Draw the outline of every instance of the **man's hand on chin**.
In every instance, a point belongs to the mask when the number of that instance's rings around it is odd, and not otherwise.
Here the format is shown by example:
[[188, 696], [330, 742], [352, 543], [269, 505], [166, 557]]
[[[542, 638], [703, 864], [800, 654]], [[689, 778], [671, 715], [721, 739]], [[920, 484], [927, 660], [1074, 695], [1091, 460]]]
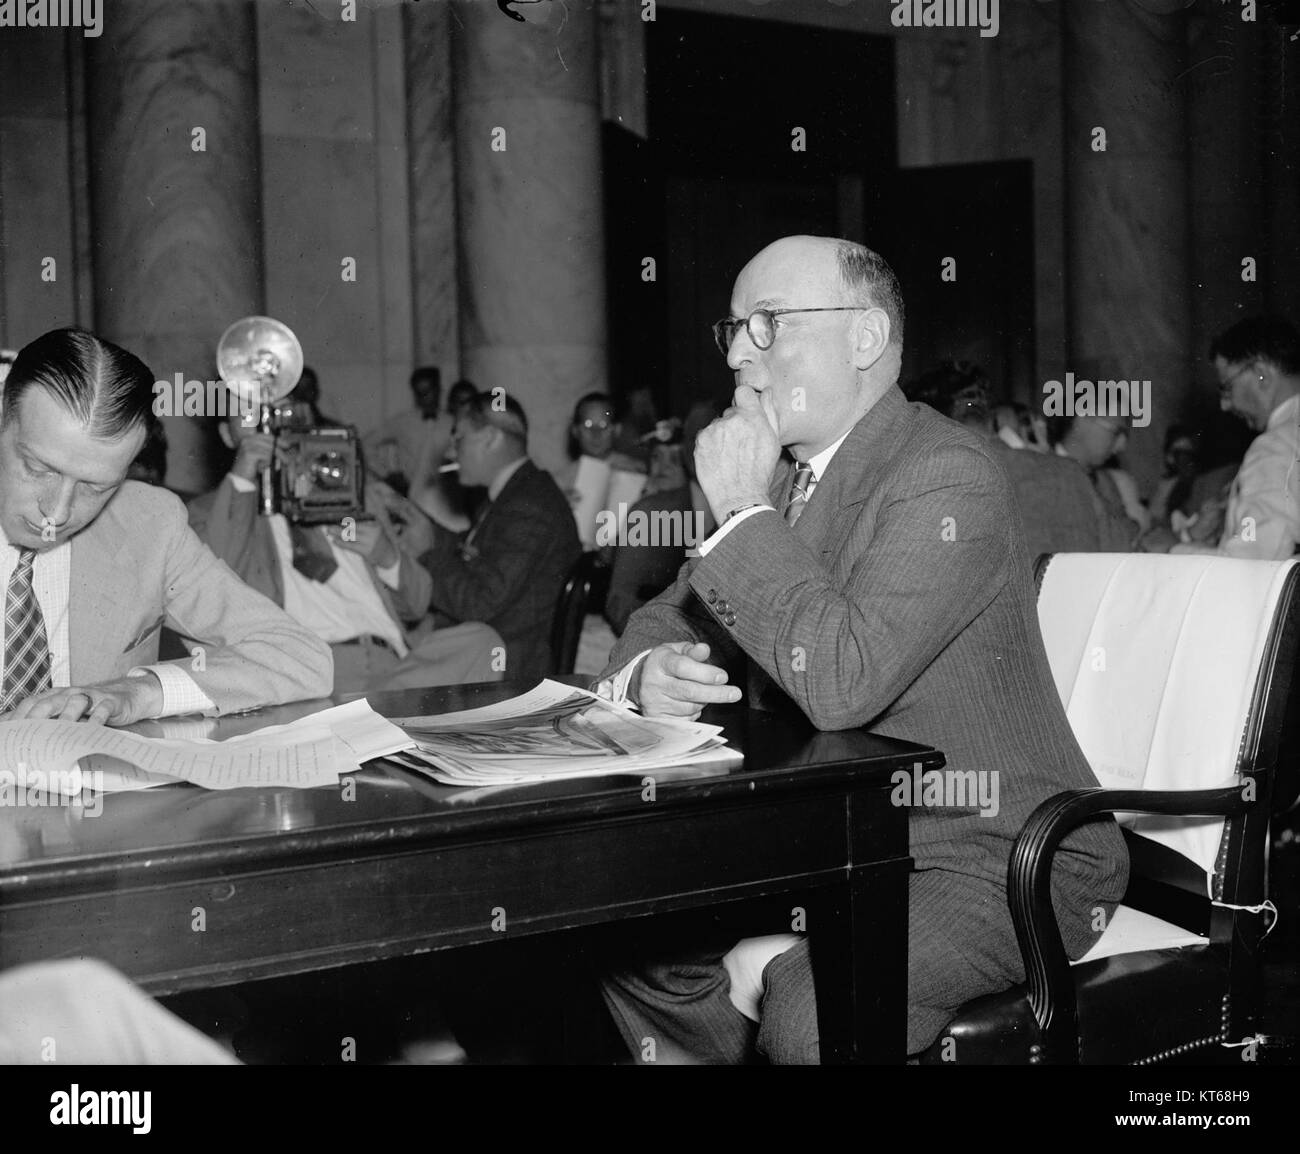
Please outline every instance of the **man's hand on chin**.
[[741, 699], [741, 688], [727, 684], [726, 672], [706, 663], [710, 650], [707, 644], [682, 641], [662, 644], [650, 651], [637, 671], [639, 682], [633, 681], [633, 694], [644, 715], [681, 717], [690, 720], [698, 718], [705, 704], [734, 703]]
[[157, 716], [163, 710], [163, 693], [161, 683], [151, 673], [136, 677], [126, 677], [92, 686], [51, 689], [23, 700], [14, 709], [0, 717], [3, 721], [52, 719], [122, 726]]
[[730, 512], [746, 505], [767, 503], [769, 486], [781, 451], [777, 417], [770, 392], [759, 393], [745, 384], [735, 389], [734, 405], [699, 434], [695, 450], [697, 479], [717, 523], [721, 525]]

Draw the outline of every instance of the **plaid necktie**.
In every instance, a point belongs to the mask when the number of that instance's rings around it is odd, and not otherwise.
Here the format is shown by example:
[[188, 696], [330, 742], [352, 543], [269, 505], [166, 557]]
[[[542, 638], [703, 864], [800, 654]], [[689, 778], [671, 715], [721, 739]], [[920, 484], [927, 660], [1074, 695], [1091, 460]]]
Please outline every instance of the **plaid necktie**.
[[17, 564], [9, 580], [6, 597], [3, 669], [3, 682], [0, 686], [0, 712], [7, 711], [30, 696], [51, 688], [51, 665], [44, 620], [33, 590], [32, 575], [35, 550], [19, 547]]
[[808, 463], [796, 462], [796, 470], [793, 478], [791, 492], [784, 515], [787, 524], [793, 527], [801, 515], [808, 500], [807, 487], [813, 476], [812, 466]]

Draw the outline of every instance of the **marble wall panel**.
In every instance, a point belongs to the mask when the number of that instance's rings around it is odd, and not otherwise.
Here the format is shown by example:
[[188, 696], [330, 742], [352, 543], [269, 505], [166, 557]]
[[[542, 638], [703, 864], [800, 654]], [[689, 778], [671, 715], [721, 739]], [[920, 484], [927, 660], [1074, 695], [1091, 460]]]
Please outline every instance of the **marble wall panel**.
[[[252, 8], [235, 0], [132, 0], [113, 6], [101, 37], [87, 42], [87, 131], [94, 238], [95, 314], [98, 331], [142, 356], [160, 378], [176, 373], [205, 379], [211, 374], [214, 344], [230, 320], [262, 309], [262, 285], [255, 31]], [[199, 423], [173, 417], [169, 422], [169, 484], [197, 491], [214, 483], [208, 441]], [[202, 149], [196, 149], [196, 129], [202, 131]]]
[[415, 362], [439, 365], [446, 387], [460, 375], [459, 325], [457, 291], [457, 223], [450, 28], [450, 3], [407, 5], [404, 10], [409, 215], [413, 340]]
[[501, 20], [495, 8], [459, 0], [454, 7], [453, 46], [459, 263], [461, 369], [482, 388], [503, 387], [518, 396], [530, 418], [532, 454], [546, 468], [562, 464], [567, 421], [577, 396], [606, 384], [603, 231], [595, 4], [590, 0], [545, 7], [531, 23]]

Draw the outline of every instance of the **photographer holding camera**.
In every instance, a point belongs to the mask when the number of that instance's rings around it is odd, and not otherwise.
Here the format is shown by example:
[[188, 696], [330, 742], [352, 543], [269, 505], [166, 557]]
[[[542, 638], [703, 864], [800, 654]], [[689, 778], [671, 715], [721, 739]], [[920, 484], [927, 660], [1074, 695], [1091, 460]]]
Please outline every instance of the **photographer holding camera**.
[[445, 685], [501, 678], [493, 668], [493, 650], [503, 642], [490, 627], [474, 621], [420, 636], [411, 631], [423, 620], [431, 591], [431, 575], [395, 542], [384, 503], [373, 488], [366, 490], [366, 510], [380, 519], [345, 518], [342, 524], [315, 525], [295, 524], [282, 513], [259, 515], [259, 479], [276, 454], [275, 437], [232, 415], [221, 422], [221, 438], [236, 453], [229, 472], [216, 489], [193, 500], [188, 510], [195, 533], [250, 586], [272, 599], [296, 620], [330, 645], [335, 659], [334, 693]]

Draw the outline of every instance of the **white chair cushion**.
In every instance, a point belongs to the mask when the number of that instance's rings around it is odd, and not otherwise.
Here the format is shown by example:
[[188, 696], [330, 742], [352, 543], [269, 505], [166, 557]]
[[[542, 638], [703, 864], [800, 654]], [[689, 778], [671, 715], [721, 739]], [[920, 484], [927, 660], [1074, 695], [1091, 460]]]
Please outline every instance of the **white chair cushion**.
[[1119, 905], [1102, 935], [1089, 951], [1071, 964], [1076, 965], [1118, 955], [1137, 952], [1208, 944], [1208, 938], [1202, 937], [1148, 914], [1123, 905]]
[[[1049, 564], [1038, 602], [1039, 620], [1053, 676], [1075, 735], [1100, 784], [1110, 789], [1191, 790], [1231, 784], [1257, 675], [1278, 598], [1290, 564], [1213, 557], [1130, 554], [1062, 554]], [[1223, 827], [1222, 819], [1126, 815], [1119, 818], [1135, 832], [1175, 849], [1212, 876]]]

